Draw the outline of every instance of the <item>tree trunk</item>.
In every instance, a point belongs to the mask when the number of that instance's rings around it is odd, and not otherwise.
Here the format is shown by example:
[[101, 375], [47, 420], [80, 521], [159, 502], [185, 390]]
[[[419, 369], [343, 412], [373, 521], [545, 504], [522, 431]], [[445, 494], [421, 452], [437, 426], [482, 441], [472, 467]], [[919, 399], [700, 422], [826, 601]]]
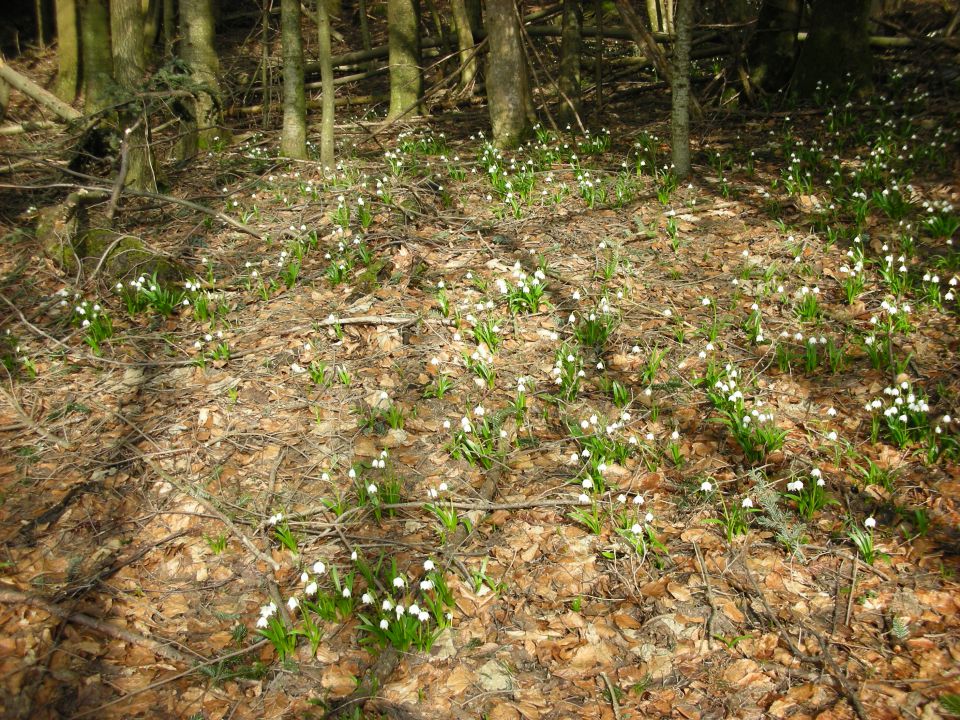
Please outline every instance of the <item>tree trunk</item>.
[[388, 119], [395, 119], [405, 114], [419, 115], [418, 101], [422, 94], [422, 79], [420, 65], [419, 22], [419, 9], [417, 0], [388, 0], [389, 63], [390, 73], [390, 103]]
[[56, 0], [56, 25], [57, 33], [58, 71], [55, 88], [55, 94], [60, 98], [68, 103], [73, 101], [76, 97], [78, 90], [80, 60], [79, 55], [79, 43], [76, 0]]
[[181, 50], [182, 58], [190, 68], [195, 86], [193, 90], [192, 107], [193, 116], [184, 132], [179, 154], [181, 159], [192, 156], [199, 149], [207, 149], [218, 135], [222, 117], [219, 81], [219, 59], [214, 46], [215, 31], [212, 0], [181, 0], [180, 19], [182, 46]]
[[532, 104], [526, 61], [521, 43], [522, 39], [514, 0], [487, 0], [487, 33], [489, 45], [486, 87], [494, 144], [502, 148], [516, 147], [531, 131]]
[[304, 85], [304, 67], [299, 0], [281, 0], [281, 34], [283, 61], [283, 120], [280, 149], [280, 155], [298, 159], [307, 159], [306, 142], [306, 101]]
[[832, 0], [816, 0], [813, 5], [810, 26], [810, 32], [799, 57], [794, 81], [794, 92], [803, 97], [811, 97], [818, 88], [818, 82], [827, 94], [844, 92], [850, 84], [866, 94], [872, 86], [872, 55], [869, 42], [868, 25], [870, 14], [870, 0], [848, 0], [839, 3]]
[[682, 179], [689, 176], [691, 168], [689, 134], [690, 106], [690, 52], [692, 37], [693, 13], [695, 0], [678, 0], [676, 24], [676, 38], [673, 61], [671, 129], [671, 142], [674, 171], [678, 178]]
[[110, 42], [110, 19], [106, 0], [79, 0], [80, 43], [83, 83], [84, 109], [88, 115], [99, 112], [108, 106], [113, 73], [113, 65]]
[[[116, 1], [112, 3], [110, 18], [111, 42], [115, 80], [126, 95], [131, 96], [140, 89], [145, 73], [144, 19], [140, 2]], [[156, 179], [152, 154], [149, 144], [145, 117], [141, 112], [140, 104], [132, 101], [120, 114], [120, 121], [125, 135], [126, 169], [125, 185], [135, 190], [156, 193]]]
[[559, 74], [558, 83], [561, 96], [560, 100], [564, 107], [564, 111], [560, 113], [565, 120], [581, 113], [581, 55], [583, 11], [579, 0], [563, 0]]
[[321, 66], [322, 106], [320, 150], [321, 165], [325, 174], [332, 175], [335, 167], [334, 148], [334, 123], [335, 115], [334, 78], [332, 64], [332, 53], [330, 20], [324, 0], [317, 0], [317, 17], [319, 61]]
[[753, 87], [769, 92], [778, 92], [789, 82], [795, 63], [800, 14], [800, 0], [765, 0], [761, 6], [756, 25], [756, 29], [748, 44], [747, 57], [750, 68], [750, 81]]
[[451, 5], [453, 21], [457, 36], [460, 64], [460, 89], [470, 89], [474, 83], [477, 72], [477, 59], [474, 53], [474, 37], [469, 15], [464, 0], [451, 0]]
[[35, 0], [35, 18], [37, 33], [37, 39], [38, 45], [41, 50], [45, 49], [45, 35], [43, 6], [44, 6], [43, 0]]

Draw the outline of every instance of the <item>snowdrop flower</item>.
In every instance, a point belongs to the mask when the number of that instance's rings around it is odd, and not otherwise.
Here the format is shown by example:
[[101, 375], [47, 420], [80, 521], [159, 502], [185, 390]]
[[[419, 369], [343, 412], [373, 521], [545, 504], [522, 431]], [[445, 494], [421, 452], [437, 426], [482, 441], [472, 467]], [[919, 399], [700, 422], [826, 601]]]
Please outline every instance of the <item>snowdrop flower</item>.
[[644, 498], [640, 495], [639, 494], [634, 497], [632, 501], [634, 505], [640, 506], [644, 504]]
[[351, 597], [352, 592], [350, 587], [344, 587], [341, 594], [343, 598], [347, 598]]
[[704, 481], [700, 486], [700, 490], [707, 493], [712, 492], [713, 488], [712, 484], [708, 481]]
[[864, 522], [864, 526], [869, 529], [872, 529], [876, 527], [876, 520], [872, 516], [867, 518]]
[[578, 500], [580, 504], [589, 504], [590, 500], [589, 496], [583, 493], [582, 493], [578, 496]]
[[408, 608], [408, 614], [413, 615], [418, 615], [421, 611], [421, 609], [415, 603]]
[[393, 579], [393, 586], [398, 589], [404, 588], [405, 581], [402, 577], [398, 576]]
[[631, 531], [634, 535], [638, 535], [642, 534], [643, 529], [641, 525], [638, 523], [634, 523], [631, 528]]
[[752, 499], [749, 497], [745, 497], [741, 503], [741, 507], [746, 509], [753, 508], [754, 505]]
[[290, 597], [287, 602], [287, 606], [291, 611], [296, 610], [299, 606], [299, 600], [295, 597]]
[[312, 568], [314, 573], [318, 575], [323, 575], [327, 569], [325, 565], [322, 561], [318, 561], [314, 563]]
[[380, 621], [379, 625], [380, 629], [385, 630], [389, 629], [389, 624], [388, 620], [384, 618]]
[[423, 566], [424, 570], [428, 572], [435, 569], [435, 563], [429, 559], [424, 561]]
[[670, 434], [670, 439], [673, 441], [677, 441], [680, 437], [679, 433], [676, 429]]
[[801, 492], [804, 486], [802, 480], [798, 479], [789, 483], [788, 483], [786, 487], [788, 491], [793, 492]]
[[430, 579], [421, 581], [419, 586], [421, 590], [426, 591], [432, 590], [434, 588], [434, 584]]

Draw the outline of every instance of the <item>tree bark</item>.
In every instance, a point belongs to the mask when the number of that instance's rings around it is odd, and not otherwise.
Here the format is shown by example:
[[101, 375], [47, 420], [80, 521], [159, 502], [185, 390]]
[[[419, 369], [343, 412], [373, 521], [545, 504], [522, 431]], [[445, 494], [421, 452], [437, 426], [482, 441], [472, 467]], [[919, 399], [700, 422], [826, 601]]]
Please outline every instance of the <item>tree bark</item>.
[[794, 79], [794, 92], [802, 97], [811, 97], [820, 88], [827, 94], [842, 93], [852, 86], [865, 94], [872, 88], [872, 55], [869, 42], [868, 25], [870, 14], [870, 0], [848, 0], [838, 3], [831, 0], [817, 0], [813, 3], [809, 35], [801, 51]]
[[560, 114], [565, 120], [581, 113], [581, 55], [583, 12], [580, 0], [563, 0], [559, 74], [558, 83], [561, 96], [560, 101], [565, 109]]
[[194, 83], [192, 105], [193, 116], [184, 133], [179, 154], [182, 159], [192, 156], [199, 149], [207, 149], [218, 135], [222, 117], [219, 81], [219, 59], [214, 45], [215, 31], [212, 0], [181, 0], [180, 15], [182, 46], [182, 58], [190, 68]]
[[322, 106], [320, 150], [321, 165], [325, 174], [332, 174], [335, 168], [334, 147], [334, 124], [335, 116], [334, 77], [333, 73], [330, 20], [324, 0], [317, 0], [317, 17], [319, 60], [321, 67]]
[[110, 33], [110, 18], [106, 0], [79, 0], [80, 44], [83, 82], [84, 108], [88, 114], [98, 113], [109, 105], [111, 88], [113, 81], [113, 62], [111, 54]]
[[419, 115], [418, 101], [422, 94], [422, 79], [420, 65], [419, 20], [418, 0], [388, 0], [389, 63], [390, 71], [390, 105], [387, 118], [392, 120], [404, 115]]
[[469, 89], [473, 86], [477, 72], [477, 59], [474, 53], [474, 36], [468, 12], [464, 0], [451, 0], [451, 6], [453, 21], [457, 36], [461, 70], [459, 88], [464, 89]]
[[306, 99], [304, 87], [304, 67], [299, 0], [281, 0], [281, 38], [283, 51], [283, 75], [284, 79], [283, 120], [280, 149], [280, 155], [298, 159], [307, 159], [306, 142]]
[[531, 130], [532, 106], [526, 60], [521, 44], [522, 38], [514, 0], [487, 0], [487, 33], [489, 45], [486, 87], [494, 144], [505, 148], [514, 147], [524, 140]]
[[[141, 2], [113, 1], [110, 16], [111, 42], [115, 80], [120, 88], [126, 95], [131, 96], [140, 89], [145, 75], [145, 58], [144, 23]], [[128, 103], [121, 113], [119, 118], [125, 137], [127, 160], [125, 185], [135, 190], [155, 193], [157, 188], [152, 153], [149, 144], [145, 117], [137, 103]]]
[[690, 50], [691, 46], [694, 4], [695, 0], [678, 0], [677, 8], [676, 29], [677, 35], [674, 49], [672, 82], [671, 143], [674, 172], [681, 179], [688, 177], [691, 169], [689, 134], [690, 106]]
[[55, 94], [61, 99], [69, 103], [77, 97], [79, 78], [79, 43], [76, 0], [56, 0], [56, 21], [57, 37], [58, 71], [55, 89]]
[[82, 116], [79, 112], [28, 78], [10, 68], [0, 56], [0, 83], [5, 83], [38, 102], [65, 120], [73, 120]]
[[752, 86], [768, 92], [776, 92], [782, 89], [789, 81], [794, 69], [797, 46], [797, 33], [800, 17], [800, 0], [765, 0], [761, 6], [756, 25], [756, 29], [748, 44], [747, 58], [750, 69], [749, 74]]

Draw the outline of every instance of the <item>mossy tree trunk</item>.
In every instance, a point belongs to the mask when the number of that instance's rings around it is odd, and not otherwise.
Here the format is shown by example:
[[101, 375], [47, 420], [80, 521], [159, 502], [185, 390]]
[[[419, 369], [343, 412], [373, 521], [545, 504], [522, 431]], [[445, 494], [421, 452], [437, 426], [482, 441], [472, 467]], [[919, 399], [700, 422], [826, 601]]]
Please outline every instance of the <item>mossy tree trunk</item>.
[[560, 115], [565, 119], [570, 119], [581, 113], [581, 61], [583, 12], [580, 0], [563, 0], [559, 74], [558, 83], [561, 96], [560, 101], [562, 108]]
[[181, 56], [190, 68], [194, 85], [191, 105], [192, 117], [185, 128], [179, 154], [182, 159], [191, 156], [199, 149], [208, 149], [220, 132], [219, 126], [222, 118], [219, 79], [219, 59], [214, 45], [215, 31], [213, 8], [213, 0], [180, 0]]
[[768, 92], [776, 92], [784, 88], [791, 78], [795, 63], [800, 15], [800, 0], [764, 0], [759, 11], [755, 31], [748, 44], [747, 57], [750, 69], [749, 74], [751, 86]]
[[[114, 1], [110, 9], [111, 43], [115, 81], [128, 99], [141, 88], [145, 74], [145, 48], [143, 11], [140, 2]], [[147, 126], [140, 102], [131, 100], [124, 107], [119, 118], [125, 137], [127, 158], [125, 185], [138, 190], [155, 192], [157, 187], [153, 160], [148, 138]]]
[[99, 113], [109, 105], [113, 80], [113, 65], [110, 38], [110, 17], [106, 0], [79, 0], [78, 11], [80, 27], [80, 43], [83, 84], [84, 108], [87, 114]]
[[845, 91], [850, 84], [862, 92], [868, 92], [872, 86], [872, 55], [869, 43], [868, 25], [870, 17], [871, 0], [846, 0], [840, 3], [833, 0], [815, 0], [812, 10], [809, 35], [801, 50], [794, 79], [794, 92], [802, 97], [811, 97], [818, 88], [818, 82], [827, 94]]
[[58, 71], [55, 88], [55, 94], [61, 99], [69, 103], [75, 99], [78, 91], [80, 58], [77, 11], [76, 0], [56, 0], [56, 20], [58, 63]]
[[464, 0], [451, 0], [452, 19], [457, 36], [460, 64], [460, 77], [459, 88], [468, 90], [472, 88], [476, 77], [478, 60], [474, 52], [474, 36], [469, 14]]
[[165, 57], [172, 57], [176, 49], [176, 0], [163, 0], [162, 16], [163, 30], [164, 52]]
[[298, 159], [307, 159], [306, 140], [306, 100], [304, 84], [304, 67], [299, 0], [281, 0], [281, 36], [283, 60], [283, 119], [280, 149], [280, 155]]
[[501, 148], [514, 147], [527, 137], [532, 127], [533, 110], [526, 61], [522, 45], [521, 31], [514, 0], [488, 0], [486, 17], [489, 47], [486, 77], [486, 89], [494, 143]]
[[330, 17], [324, 0], [317, 0], [317, 17], [319, 60], [321, 68], [322, 108], [320, 150], [321, 165], [325, 174], [332, 174], [335, 168], [334, 147], [335, 92], [332, 62], [332, 51]]
[[390, 103], [387, 119], [395, 119], [403, 115], [419, 115], [419, 100], [422, 94], [422, 78], [420, 64], [419, 17], [419, 0], [388, 0], [388, 8]]
[[672, 79], [671, 146], [674, 171], [678, 178], [685, 178], [690, 174], [691, 168], [689, 133], [690, 104], [690, 51], [692, 39], [692, 30], [695, 0], [678, 0], [676, 20], [676, 38], [672, 69]]

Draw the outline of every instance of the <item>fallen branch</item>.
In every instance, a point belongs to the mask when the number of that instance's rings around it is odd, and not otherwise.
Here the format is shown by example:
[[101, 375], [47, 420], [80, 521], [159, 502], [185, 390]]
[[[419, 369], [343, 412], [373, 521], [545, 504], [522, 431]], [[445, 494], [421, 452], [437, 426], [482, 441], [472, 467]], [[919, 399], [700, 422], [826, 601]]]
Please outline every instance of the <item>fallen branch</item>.
[[0, 387], [0, 398], [5, 399], [11, 408], [24, 424], [39, 435], [60, 447], [65, 449], [71, 447], [71, 443], [64, 439], [57, 437], [42, 427], [27, 414], [16, 399], [2, 387]]
[[233, 534], [238, 538], [241, 542], [256, 558], [276, 571], [280, 569], [280, 564], [260, 550], [226, 515], [201, 493], [194, 488], [180, 482], [167, 474], [149, 458], [141, 453], [137, 453], [139, 458], [155, 472], [160, 478], [174, 486], [182, 492], [191, 496], [199, 502], [213, 515]]
[[106, 636], [149, 649], [158, 655], [179, 663], [191, 664], [198, 659], [207, 660], [201, 656], [191, 657], [162, 642], [93, 617], [84, 613], [72, 612], [43, 598], [8, 587], [3, 587], [0, 591], [0, 602], [11, 604], [20, 604], [32, 606], [68, 622], [88, 627]]
[[59, 127], [57, 123], [50, 121], [27, 121], [17, 124], [11, 124], [0, 126], [0, 136], [9, 136], [22, 134], [30, 132], [38, 132], [53, 129]]
[[838, 688], [851, 705], [860, 720], [869, 720], [869, 716], [866, 712], [857, 692], [851, 687], [843, 673], [837, 665], [829, 651], [829, 647], [822, 635], [805, 623], [801, 623], [804, 628], [816, 637], [821, 648], [822, 653], [818, 656], [809, 655], [801, 651], [776, 615], [770, 607], [765, 595], [758, 585], [749, 566], [745, 553], [741, 558], [741, 563], [745, 569], [754, 593], [761, 601], [768, 617], [776, 627], [781, 637], [787, 644], [793, 654], [798, 660], [819, 666], [832, 677]]
[[62, 119], [69, 121], [77, 120], [82, 117], [81, 113], [23, 75], [14, 70], [0, 57], [0, 79], [50, 110]]

